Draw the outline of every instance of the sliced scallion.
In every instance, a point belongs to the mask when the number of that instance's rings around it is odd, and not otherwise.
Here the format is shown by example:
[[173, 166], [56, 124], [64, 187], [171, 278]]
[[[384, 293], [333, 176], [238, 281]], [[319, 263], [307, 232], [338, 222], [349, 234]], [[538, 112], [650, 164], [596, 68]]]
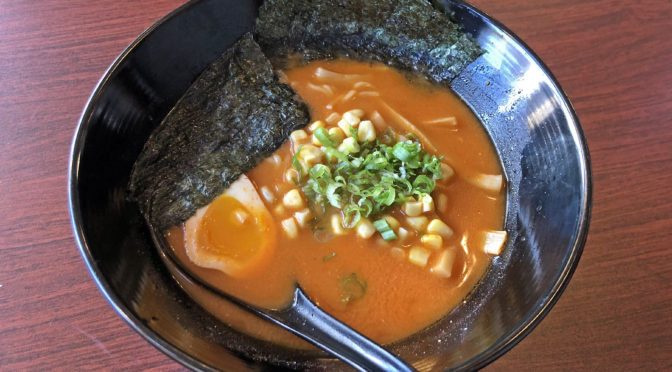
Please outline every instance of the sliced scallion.
[[314, 131], [315, 136], [323, 146], [328, 147], [334, 147], [334, 143], [330, 138], [329, 134], [325, 128], [319, 128]]
[[[323, 144], [322, 148], [326, 155], [327, 164], [317, 164], [308, 169], [302, 169], [303, 164], [297, 159], [302, 147], [300, 147], [291, 162], [299, 172], [299, 183], [307, 197], [317, 209], [324, 211], [329, 206], [340, 209], [343, 214], [343, 228], [354, 228], [362, 217], [376, 219], [391, 208], [399, 205], [412, 197], [421, 197], [432, 192], [435, 186], [435, 180], [442, 178], [441, 158], [426, 153], [419, 142], [410, 140], [385, 144], [379, 140], [360, 143], [353, 137], [346, 138], [337, 148], [333, 147], [336, 143], [324, 128], [317, 128], [314, 133], [317, 139]], [[386, 240], [396, 239], [396, 234], [391, 229], [380, 232]]]
[[380, 219], [373, 222], [373, 226], [375, 227], [377, 231], [381, 233], [381, 235], [385, 241], [389, 241], [394, 240], [398, 238], [397, 236], [388, 223], [385, 219]]
[[294, 168], [298, 171], [298, 180], [296, 181], [300, 182], [302, 180], [304, 171], [303, 168], [298, 160], [298, 158], [303, 146], [299, 146], [299, 147], [296, 152], [292, 158], [292, 164]]

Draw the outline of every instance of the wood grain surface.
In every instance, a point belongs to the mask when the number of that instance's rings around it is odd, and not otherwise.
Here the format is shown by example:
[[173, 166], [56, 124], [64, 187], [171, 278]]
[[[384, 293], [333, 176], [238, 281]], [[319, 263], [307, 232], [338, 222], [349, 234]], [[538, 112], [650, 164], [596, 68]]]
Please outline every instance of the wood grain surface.
[[[572, 101], [584, 129], [592, 158], [594, 187], [593, 216], [588, 241], [576, 273], [554, 309], [525, 340], [485, 369], [510, 371], [619, 370], [672, 370], [672, 36], [672, 3], [668, 0], [629, 1], [625, 0], [471, 0], [474, 5], [496, 18], [523, 39], [548, 65]], [[118, 54], [146, 28], [180, 4], [182, 0], [42, 0], [0, 0], [0, 371], [85, 370], [184, 370], [140, 337], [109, 306], [88, 273], [76, 247], [71, 230], [67, 208], [66, 178], [70, 143], [82, 108], [97, 82]]]

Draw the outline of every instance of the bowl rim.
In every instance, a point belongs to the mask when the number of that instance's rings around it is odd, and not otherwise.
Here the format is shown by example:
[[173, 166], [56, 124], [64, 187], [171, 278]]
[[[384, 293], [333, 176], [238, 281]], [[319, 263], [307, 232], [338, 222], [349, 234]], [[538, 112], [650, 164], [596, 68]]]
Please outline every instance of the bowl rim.
[[548, 78], [552, 87], [560, 96], [567, 112], [571, 115], [572, 122], [569, 126], [570, 131], [577, 140], [579, 155], [579, 165], [581, 169], [583, 197], [580, 204], [580, 214], [578, 218], [579, 223], [573, 245], [562, 265], [562, 269], [553, 281], [554, 285], [547, 291], [548, 295], [539, 300], [531, 312], [521, 319], [517, 327], [509, 331], [489, 347], [471, 359], [455, 367], [455, 370], [475, 370], [483, 368], [510, 350], [520, 342], [547, 316], [566, 288], [578, 265], [587, 239], [592, 211], [592, 196], [593, 188], [592, 179], [591, 160], [586, 138], [575, 110], [569, 98], [550, 69], [533, 50], [533, 49], [512, 31], [493, 17], [470, 4], [461, 0], [446, 0], [456, 3], [455, 4], [477, 14], [514, 41], [527, 53], [532, 61], [539, 66], [542, 71]]
[[[591, 161], [586, 138], [573, 105], [549, 68], [527, 44], [508, 28], [494, 18], [470, 4], [460, 0], [444, 0], [479, 16], [517, 43], [550, 81], [552, 87], [560, 96], [567, 112], [571, 115], [570, 131], [577, 142], [582, 182], [579, 221], [573, 245], [562, 265], [562, 269], [553, 281], [554, 284], [526, 316], [522, 318], [517, 327], [508, 332], [483, 351], [477, 354], [473, 358], [451, 368], [455, 370], [471, 370], [483, 368], [510, 350], [527, 336], [548, 314], [566, 288], [577, 267], [586, 242], [591, 218], [593, 185], [592, 180]], [[145, 30], [119, 54], [100, 79], [88, 99], [79, 119], [73, 137], [69, 157], [67, 185], [69, 215], [76, 244], [90, 275], [106, 300], [123, 320], [147, 341], [167, 356], [187, 367], [196, 370], [217, 371], [217, 369], [199, 360], [171, 343], [139, 320], [123, 302], [104, 278], [102, 271], [96, 266], [83, 229], [78, 188], [80, 158], [88, 129], [88, 119], [92, 116], [94, 107], [108, 82], [116, 73], [119, 67], [125, 60], [148, 36], [165, 23], [203, 0], [191, 0], [176, 8], [155, 22]]]
[[189, 368], [207, 371], [219, 371], [194, 357], [177, 347], [139, 320], [114, 291], [108, 282], [102, 279], [104, 276], [102, 272], [95, 264], [95, 260], [90, 250], [82, 225], [82, 218], [77, 185], [79, 178], [79, 167], [80, 159], [88, 129], [88, 119], [93, 115], [93, 106], [98, 100], [108, 82], [116, 73], [119, 67], [132, 52], [154, 31], [168, 21], [177, 16], [187, 9], [193, 6], [202, 0], [189, 0], [162, 17], [146, 29], [121, 52], [107, 69], [96, 85], [79, 117], [72, 141], [69, 157], [67, 186], [69, 214], [76, 244], [90, 274], [96, 285], [108, 303], [114, 310], [128, 325], [153, 346], [172, 359]]

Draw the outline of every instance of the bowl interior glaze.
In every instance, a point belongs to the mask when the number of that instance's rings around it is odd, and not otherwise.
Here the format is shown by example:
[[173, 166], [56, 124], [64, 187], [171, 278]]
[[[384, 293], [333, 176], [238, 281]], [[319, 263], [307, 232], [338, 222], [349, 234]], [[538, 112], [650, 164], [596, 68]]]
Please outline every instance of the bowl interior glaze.
[[[111, 66], [92, 95], [82, 115], [72, 146], [69, 185], [71, 219], [80, 251], [96, 283], [112, 306], [133, 328], [155, 346], [191, 369], [245, 371], [275, 368], [342, 369], [346, 365], [320, 352], [296, 352], [259, 341], [230, 329], [200, 308], [181, 290], [162, 263], [136, 205], [127, 200], [126, 189], [131, 168], [145, 140], [204, 67], [252, 27], [260, 1], [202, 0], [185, 4], [146, 31]], [[487, 130], [499, 154], [507, 179], [507, 207], [506, 226], [511, 235], [503, 254], [494, 259], [493, 265], [473, 294], [461, 306], [427, 330], [389, 346], [390, 350], [422, 371], [469, 370], [482, 367], [515, 345], [539, 322], [557, 300], [578, 262], [588, 230], [591, 201], [589, 157], [580, 126], [568, 99], [543, 63], [506, 28], [465, 3], [443, 2], [447, 10], [472, 34], [487, 53], [469, 66], [451, 83], [451, 88], [472, 108]]]

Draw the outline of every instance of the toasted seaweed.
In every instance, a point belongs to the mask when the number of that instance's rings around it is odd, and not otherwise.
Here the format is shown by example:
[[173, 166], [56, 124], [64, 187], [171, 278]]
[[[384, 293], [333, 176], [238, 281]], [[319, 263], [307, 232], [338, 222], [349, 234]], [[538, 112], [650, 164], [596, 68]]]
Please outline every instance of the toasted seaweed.
[[283, 144], [291, 132], [306, 125], [310, 118], [308, 108], [288, 85], [280, 82], [269, 61], [248, 33], [213, 63], [204, 70], [149, 138], [135, 164], [131, 176], [129, 187], [132, 197], [137, 200], [144, 215], [156, 228], [165, 229], [185, 221], [199, 208], [208, 204], [243, 173], [253, 168]]
[[260, 9], [254, 32], [258, 45], [248, 33], [202, 73], [152, 134], [134, 165], [129, 186], [131, 197], [137, 200], [144, 215], [155, 228], [164, 229], [185, 221], [199, 208], [208, 204], [243, 173], [253, 168], [285, 142], [291, 131], [304, 126], [310, 121], [309, 109], [288, 85], [280, 82], [273, 68], [285, 68], [290, 59], [305, 63], [320, 59], [329, 59], [343, 56], [358, 60], [382, 62], [402, 70], [416, 72], [438, 83], [446, 84], [482, 53], [478, 45], [442, 12], [425, 0], [265, 0]]
[[402, 70], [417, 72], [438, 83], [448, 83], [467, 65], [483, 53], [478, 44], [444, 13], [434, 8], [427, 0], [265, 0], [260, 9], [255, 28], [255, 38], [276, 67], [283, 67], [289, 56], [299, 56], [300, 63], [344, 55], [350, 58], [383, 62]]

